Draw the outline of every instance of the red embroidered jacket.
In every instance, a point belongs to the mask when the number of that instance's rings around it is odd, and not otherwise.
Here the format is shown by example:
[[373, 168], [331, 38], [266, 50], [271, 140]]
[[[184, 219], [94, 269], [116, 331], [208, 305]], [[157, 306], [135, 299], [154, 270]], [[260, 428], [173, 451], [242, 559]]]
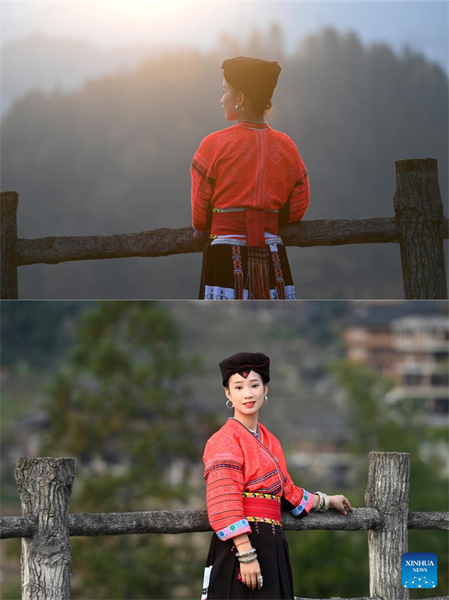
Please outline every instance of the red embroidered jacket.
[[221, 540], [226, 540], [246, 532], [251, 533], [251, 528], [243, 510], [242, 492], [252, 492], [267, 493], [283, 497], [283, 507], [287, 508], [293, 515], [302, 518], [310, 513], [313, 503], [314, 494], [294, 484], [288, 472], [286, 462], [280, 442], [266, 427], [259, 422], [260, 441], [243, 423], [231, 416], [222, 427], [208, 439], [202, 458], [205, 466], [204, 478], [206, 482], [206, 500], [209, 523]]
[[[276, 210], [280, 211], [279, 217], [282, 224], [302, 220], [310, 204], [309, 183], [307, 171], [295, 143], [286, 133], [275, 130], [267, 123], [261, 124], [240, 122], [232, 126], [213, 132], [204, 138], [194, 155], [190, 168], [191, 178], [191, 194], [192, 224], [197, 237], [210, 229], [212, 235], [245, 233], [245, 212], [229, 212], [214, 225], [213, 218], [211, 227], [208, 209], [217, 209], [243, 207]], [[267, 213], [265, 228], [269, 233], [278, 234], [278, 214]]]

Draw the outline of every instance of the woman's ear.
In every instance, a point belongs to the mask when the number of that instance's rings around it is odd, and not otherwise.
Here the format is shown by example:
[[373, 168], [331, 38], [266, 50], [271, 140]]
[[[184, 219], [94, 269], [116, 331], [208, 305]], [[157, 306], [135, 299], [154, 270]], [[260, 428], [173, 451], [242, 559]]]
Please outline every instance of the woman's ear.
[[264, 384], [264, 395], [266, 396], [268, 393], [268, 384]]
[[229, 390], [229, 388], [225, 387], [225, 394], [228, 399], [231, 400], [231, 396]]
[[234, 98], [237, 104], [243, 104], [244, 100], [244, 96], [243, 92], [240, 91], [236, 92], [235, 90], [234, 94]]

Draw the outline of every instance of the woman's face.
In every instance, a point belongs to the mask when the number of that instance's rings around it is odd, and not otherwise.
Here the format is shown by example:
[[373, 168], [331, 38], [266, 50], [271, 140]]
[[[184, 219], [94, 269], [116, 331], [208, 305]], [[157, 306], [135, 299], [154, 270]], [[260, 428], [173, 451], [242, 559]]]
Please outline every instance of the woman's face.
[[228, 382], [228, 388], [225, 388], [225, 392], [228, 399], [231, 400], [236, 411], [246, 415], [250, 415], [258, 412], [264, 403], [264, 398], [268, 390], [268, 386], [262, 382], [261, 375], [251, 370], [249, 374], [246, 378], [237, 373], [231, 376]]
[[222, 90], [223, 94], [220, 100], [226, 119], [230, 121], [239, 119], [240, 113], [235, 107], [242, 99], [240, 96], [241, 92], [237, 94], [230, 84], [223, 77], [222, 86]]

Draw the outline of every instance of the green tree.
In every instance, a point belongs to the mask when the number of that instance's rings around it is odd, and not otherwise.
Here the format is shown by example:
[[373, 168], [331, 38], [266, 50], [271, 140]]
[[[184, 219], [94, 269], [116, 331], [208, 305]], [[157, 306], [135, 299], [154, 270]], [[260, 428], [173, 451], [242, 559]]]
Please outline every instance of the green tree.
[[[198, 367], [196, 361], [181, 358], [178, 347], [179, 334], [175, 323], [157, 302], [116, 301], [99, 303], [96, 307], [82, 314], [76, 330], [76, 344], [67, 361], [55, 376], [48, 390], [47, 412], [52, 423], [43, 439], [40, 455], [75, 457], [77, 470], [70, 512], [124, 512], [140, 510], [170, 510], [187, 504], [191, 491], [189, 487], [190, 462], [196, 462], [199, 453], [194, 427], [186, 407], [190, 392], [183, 384], [182, 374]], [[180, 545], [169, 535], [132, 535], [72, 538], [72, 598], [110, 599], [175, 597], [175, 585], [188, 583], [192, 568]], [[172, 481], [169, 472], [172, 460], [183, 457], [186, 465], [179, 481]]]
[[2, 343], [1, 364], [2, 368], [22, 369], [22, 371], [28, 371], [31, 367], [46, 368], [54, 363], [70, 341], [70, 322], [79, 312], [85, 308], [85, 304], [73, 301], [65, 302], [50, 301], [44, 302], [36, 302], [23, 300], [19, 302], [2, 302], [0, 306], [1, 317], [0, 324], [0, 334]]
[[[430, 425], [428, 420], [415, 411], [411, 398], [405, 398], [400, 402], [392, 404], [385, 400], [387, 392], [398, 383], [367, 365], [356, 364], [346, 360], [332, 361], [330, 367], [345, 391], [352, 418], [352, 426], [355, 436], [351, 450], [356, 454], [366, 456], [367, 462], [359, 467], [357, 488], [361, 493], [366, 487], [369, 451], [392, 452], [409, 452], [411, 457], [410, 492], [409, 511], [447, 511], [448, 503], [448, 481], [444, 471], [445, 461], [438, 449], [442, 443], [447, 443], [447, 427]], [[409, 551], [414, 552], [423, 551], [436, 552], [440, 566], [448, 564], [449, 559], [446, 535], [443, 531], [409, 530]], [[437, 589], [443, 594], [447, 594], [449, 585], [447, 569], [439, 568]], [[435, 589], [430, 590], [411, 590], [411, 598], [435, 596]]]
[[[405, 399], [403, 403], [393, 406], [385, 401], [386, 394], [396, 384], [393, 380], [367, 365], [353, 363], [346, 360], [334, 360], [329, 362], [328, 366], [346, 395], [354, 438], [346, 450], [357, 457], [366, 457], [366, 461], [360, 461], [355, 476], [355, 484], [352, 490], [326, 490], [328, 494], [345, 493], [354, 507], [364, 506], [364, 496], [367, 481], [370, 451], [394, 452], [409, 452], [411, 456], [410, 511], [446, 511], [448, 503], [448, 488], [441, 455], [428, 449], [448, 438], [446, 428], [430, 426], [410, 410], [410, 403]], [[320, 598], [335, 596], [344, 597], [359, 597], [368, 595], [369, 585], [369, 574], [367, 532], [319, 531], [287, 532], [291, 556], [296, 595]], [[442, 531], [427, 531], [409, 530], [409, 551], [427, 551], [436, 553], [441, 566], [448, 563], [447, 535]], [[448, 573], [440, 567], [437, 588], [445, 595], [448, 590]], [[435, 596], [435, 590], [411, 590], [411, 598]]]

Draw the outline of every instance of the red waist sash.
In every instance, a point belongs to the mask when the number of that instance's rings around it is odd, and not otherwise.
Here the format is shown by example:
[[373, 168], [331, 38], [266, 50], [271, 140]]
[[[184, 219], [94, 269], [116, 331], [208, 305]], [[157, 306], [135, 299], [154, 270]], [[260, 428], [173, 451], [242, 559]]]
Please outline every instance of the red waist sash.
[[265, 244], [264, 231], [275, 235], [279, 234], [278, 212], [273, 212], [263, 209], [246, 208], [245, 210], [228, 212], [217, 212], [213, 211], [212, 215], [211, 232], [211, 236], [237, 234], [247, 236], [247, 242], [248, 246], [264, 247]]
[[247, 520], [253, 520], [277, 524], [281, 524], [281, 501], [280, 497], [267, 494], [243, 492], [242, 496], [244, 515]]

